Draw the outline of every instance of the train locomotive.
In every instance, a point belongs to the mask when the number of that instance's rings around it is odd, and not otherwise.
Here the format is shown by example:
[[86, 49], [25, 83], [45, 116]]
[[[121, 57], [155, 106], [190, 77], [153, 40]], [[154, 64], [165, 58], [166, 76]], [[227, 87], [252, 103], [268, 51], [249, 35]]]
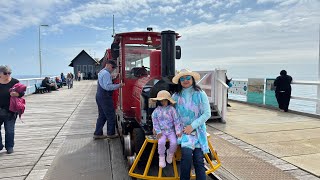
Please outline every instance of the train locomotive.
[[[123, 145], [123, 153], [128, 162], [130, 168], [129, 175], [145, 179], [155, 179], [155, 176], [146, 176], [150, 166], [151, 160], [155, 151], [155, 144], [156, 140], [148, 139], [153, 133], [153, 127], [151, 115], [155, 108], [155, 104], [150, 102], [150, 98], [154, 98], [160, 90], [168, 90], [171, 94], [175, 92], [177, 85], [172, 83], [172, 79], [176, 73], [175, 66], [175, 61], [181, 57], [181, 48], [175, 44], [180, 37], [180, 35], [174, 31], [169, 30], [160, 32], [153, 32], [149, 27], [149, 31], [141, 32], [128, 32], [115, 34], [111, 49], [107, 49], [105, 58], [116, 61], [118, 66], [114, 73], [118, 75], [114, 83], [126, 83], [123, 87], [113, 93], [113, 99], [116, 112], [116, 124], [119, 135]], [[138, 161], [143, 160], [142, 152], [145, 155], [144, 161], [148, 161], [144, 175], [137, 175], [132, 172]], [[206, 173], [210, 173], [217, 169], [220, 165], [218, 158], [211, 145], [210, 146], [213, 153], [218, 163], [215, 167], [207, 155], [206, 158], [212, 168]], [[152, 150], [146, 148], [147, 141], [153, 143]], [[173, 166], [175, 173], [173, 179], [177, 179], [177, 167]], [[160, 180], [161, 175], [157, 176]]]
[[114, 83], [125, 83], [124, 87], [114, 92], [113, 99], [116, 110], [117, 128], [123, 144], [124, 150], [124, 155], [127, 157], [139, 152], [141, 146], [144, 140], [145, 135], [152, 135], [152, 124], [151, 115], [154, 107], [149, 107], [149, 98], [156, 97], [159, 90], [166, 90], [172, 93], [177, 86], [170, 81], [175, 74], [175, 59], [181, 58], [181, 47], [174, 44], [180, 37], [178, 33], [170, 31], [155, 32], [151, 31], [141, 32], [130, 32], [115, 34], [113, 42], [110, 49], [107, 54], [107, 59], [117, 61], [118, 66], [115, 72], [118, 76]]

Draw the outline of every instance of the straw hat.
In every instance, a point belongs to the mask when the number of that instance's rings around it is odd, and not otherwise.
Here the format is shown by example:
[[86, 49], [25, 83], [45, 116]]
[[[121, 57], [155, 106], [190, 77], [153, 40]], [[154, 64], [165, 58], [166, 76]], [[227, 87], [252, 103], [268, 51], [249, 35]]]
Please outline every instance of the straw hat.
[[159, 100], [158, 101], [166, 99], [168, 100], [173, 104], [177, 103], [172, 99], [170, 94], [169, 92], [165, 90], [162, 90], [157, 93], [157, 97], [155, 98], [150, 98], [150, 99], [155, 101]]
[[183, 76], [190, 75], [194, 78], [195, 81], [199, 81], [200, 79], [200, 74], [196, 72], [191, 71], [187, 69], [182, 69], [178, 74], [173, 77], [172, 81], [174, 84], [178, 84], [179, 80], [179, 78]]

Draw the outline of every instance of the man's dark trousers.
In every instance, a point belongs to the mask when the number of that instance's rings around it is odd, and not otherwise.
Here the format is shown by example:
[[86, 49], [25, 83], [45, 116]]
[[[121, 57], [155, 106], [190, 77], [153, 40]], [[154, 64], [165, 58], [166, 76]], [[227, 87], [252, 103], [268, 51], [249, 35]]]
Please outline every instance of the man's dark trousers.
[[103, 135], [103, 128], [107, 120], [107, 135], [114, 135], [115, 133], [115, 112], [113, 104], [112, 93], [114, 91], [107, 91], [102, 88], [98, 83], [97, 91], [96, 96], [96, 100], [98, 107], [99, 114], [96, 125], [96, 129], [94, 133], [94, 135]]

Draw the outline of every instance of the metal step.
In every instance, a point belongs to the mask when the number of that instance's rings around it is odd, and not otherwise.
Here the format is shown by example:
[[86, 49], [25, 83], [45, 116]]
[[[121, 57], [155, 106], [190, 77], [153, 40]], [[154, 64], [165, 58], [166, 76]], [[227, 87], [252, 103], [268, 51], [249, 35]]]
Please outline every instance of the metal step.
[[211, 113], [215, 113], [218, 112], [216, 109], [211, 109]]
[[212, 116], [207, 120], [221, 120], [221, 116]]

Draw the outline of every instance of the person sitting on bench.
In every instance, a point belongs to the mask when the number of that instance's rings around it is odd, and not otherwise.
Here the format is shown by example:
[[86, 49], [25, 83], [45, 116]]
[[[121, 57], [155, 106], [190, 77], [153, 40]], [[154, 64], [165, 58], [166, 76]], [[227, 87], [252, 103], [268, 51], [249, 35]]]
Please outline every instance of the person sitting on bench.
[[42, 81], [42, 82], [41, 86], [44, 87], [45, 87], [48, 92], [51, 92], [51, 87], [55, 86], [55, 84], [49, 82], [49, 77], [45, 77]]

